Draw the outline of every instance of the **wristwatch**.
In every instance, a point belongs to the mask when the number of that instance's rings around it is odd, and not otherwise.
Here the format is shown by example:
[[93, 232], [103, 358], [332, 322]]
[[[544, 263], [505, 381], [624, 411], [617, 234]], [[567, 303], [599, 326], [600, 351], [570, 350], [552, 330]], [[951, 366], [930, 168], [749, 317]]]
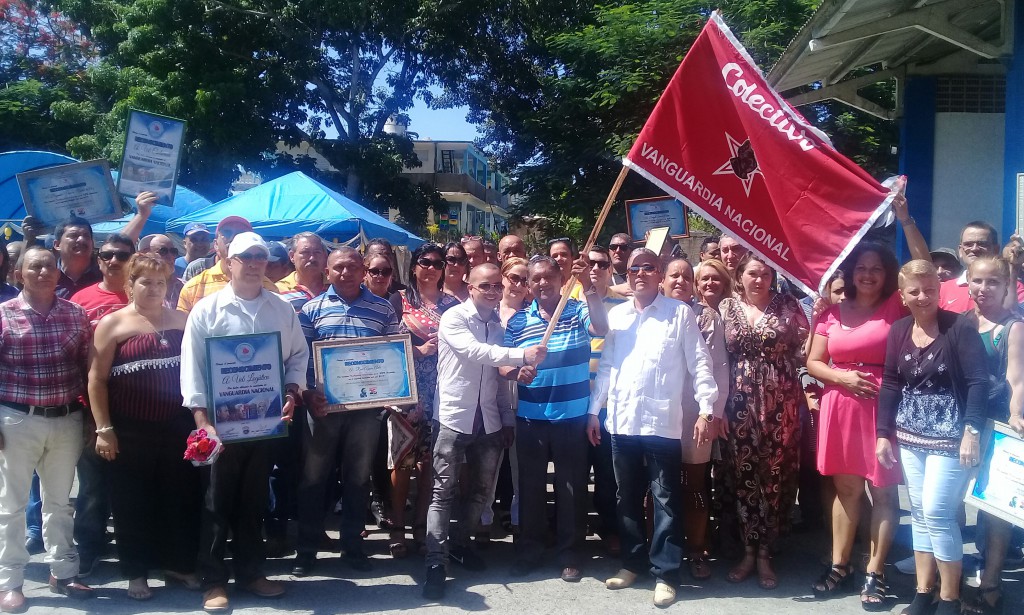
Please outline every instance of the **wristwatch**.
[[710, 424], [714, 422], [715, 418], [713, 414], [701, 414], [700, 416], [706, 423]]
[[973, 436], [978, 436], [980, 433], [980, 431], [974, 427], [968, 424], [966, 425], [965, 426], [965, 432]]

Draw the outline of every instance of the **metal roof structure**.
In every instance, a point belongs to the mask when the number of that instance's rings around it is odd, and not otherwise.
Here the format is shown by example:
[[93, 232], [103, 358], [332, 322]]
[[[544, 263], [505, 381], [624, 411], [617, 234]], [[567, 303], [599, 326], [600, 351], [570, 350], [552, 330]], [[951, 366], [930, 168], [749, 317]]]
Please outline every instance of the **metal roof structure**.
[[861, 96], [858, 91], [874, 83], [895, 79], [900, 87], [907, 74], [979, 73], [1004, 74], [1000, 58], [1009, 55], [1012, 46], [1013, 0], [825, 0], [797, 35], [767, 76], [768, 82], [797, 106], [829, 99], [838, 100], [868, 113], [887, 119], [898, 117], [901, 110], [898, 101], [896, 108], [888, 109]]

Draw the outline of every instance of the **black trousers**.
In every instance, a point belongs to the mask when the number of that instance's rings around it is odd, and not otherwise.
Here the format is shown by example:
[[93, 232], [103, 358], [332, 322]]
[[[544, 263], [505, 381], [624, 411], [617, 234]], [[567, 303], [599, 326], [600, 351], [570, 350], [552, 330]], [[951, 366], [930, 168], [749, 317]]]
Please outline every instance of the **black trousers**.
[[111, 503], [121, 572], [125, 580], [146, 577], [149, 569], [164, 569], [187, 574], [195, 571], [199, 540], [201, 497], [199, 470], [183, 458], [186, 440], [194, 425], [192, 416], [183, 409], [180, 417], [164, 422], [136, 421], [114, 418], [119, 450], [116, 460], [110, 463]]
[[579, 566], [579, 551], [585, 541], [586, 529], [588, 453], [589, 444], [586, 438], [587, 415], [579, 417], [554, 421], [517, 419], [516, 441], [519, 470], [521, 536], [517, 547], [519, 559], [534, 564], [539, 564], [543, 556], [548, 523], [546, 512], [547, 500], [548, 458], [554, 463], [554, 483], [557, 530], [556, 557], [560, 566]]
[[231, 548], [235, 579], [239, 585], [245, 585], [263, 576], [265, 553], [262, 531], [269, 495], [269, 479], [273, 441], [257, 441], [226, 444], [214, 465], [202, 468], [205, 497], [200, 535], [199, 572], [204, 589], [226, 584], [231, 576], [224, 561], [228, 535], [233, 536]]

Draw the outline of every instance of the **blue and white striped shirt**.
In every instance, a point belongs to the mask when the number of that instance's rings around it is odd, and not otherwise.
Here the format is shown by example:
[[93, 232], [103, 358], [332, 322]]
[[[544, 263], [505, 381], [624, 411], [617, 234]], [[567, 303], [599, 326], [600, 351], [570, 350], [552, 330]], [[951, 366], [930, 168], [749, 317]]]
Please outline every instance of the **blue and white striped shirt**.
[[[365, 286], [361, 286], [359, 298], [350, 303], [337, 294], [333, 286], [329, 286], [325, 292], [307, 302], [298, 315], [302, 330], [310, 347], [314, 341], [343, 338], [351, 338], [396, 335], [400, 333], [400, 319], [393, 307], [388, 301], [372, 294]], [[312, 350], [307, 377], [309, 387], [313, 387], [315, 381], [312, 354]]]
[[[591, 355], [590, 318], [586, 303], [569, 299], [550, 339], [546, 358], [537, 368], [537, 376], [530, 385], [518, 384], [518, 416], [525, 419], [556, 420], [575, 418], [587, 414], [590, 392], [589, 360]], [[523, 348], [539, 345], [549, 323], [541, 317], [537, 302], [533, 301], [529, 306], [512, 316], [506, 325], [505, 346]]]

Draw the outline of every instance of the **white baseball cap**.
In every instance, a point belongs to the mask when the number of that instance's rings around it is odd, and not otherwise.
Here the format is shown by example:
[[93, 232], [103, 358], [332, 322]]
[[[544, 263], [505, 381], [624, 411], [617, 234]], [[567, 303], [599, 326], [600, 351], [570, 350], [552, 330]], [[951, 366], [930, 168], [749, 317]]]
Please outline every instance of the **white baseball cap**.
[[236, 235], [232, 240], [229, 246], [228, 253], [228, 257], [231, 258], [243, 253], [254, 247], [258, 248], [269, 257], [270, 253], [269, 249], [263, 238], [254, 232], [243, 232]]

